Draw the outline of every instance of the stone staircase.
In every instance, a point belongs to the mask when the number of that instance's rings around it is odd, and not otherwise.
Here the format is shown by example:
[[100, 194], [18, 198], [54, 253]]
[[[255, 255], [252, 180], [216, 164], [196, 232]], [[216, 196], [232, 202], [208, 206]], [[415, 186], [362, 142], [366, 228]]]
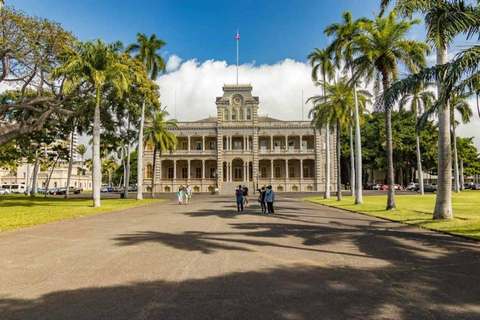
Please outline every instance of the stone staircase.
[[249, 194], [253, 194], [253, 182], [245, 182], [237, 181], [233, 182], [223, 182], [219, 192], [220, 195], [229, 196], [235, 197], [235, 191], [238, 187], [239, 184], [244, 185], [248, 187], [249, 189]]

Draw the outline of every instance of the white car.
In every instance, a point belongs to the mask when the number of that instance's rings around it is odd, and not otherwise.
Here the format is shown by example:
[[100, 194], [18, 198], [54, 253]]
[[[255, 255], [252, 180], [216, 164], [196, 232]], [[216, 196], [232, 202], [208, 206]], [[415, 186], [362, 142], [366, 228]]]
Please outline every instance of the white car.
[[0, 188], [0, 195], [9, 194], [10, 194], [10, 191], [8, 189]]

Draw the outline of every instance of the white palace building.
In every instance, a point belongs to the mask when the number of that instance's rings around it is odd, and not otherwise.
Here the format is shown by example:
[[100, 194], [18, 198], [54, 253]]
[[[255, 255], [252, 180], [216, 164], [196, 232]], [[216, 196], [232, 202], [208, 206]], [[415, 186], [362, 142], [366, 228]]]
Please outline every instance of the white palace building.
[[[153, 152], [151, 146], [147, 145], [144, 152], [144, 191], [150, 191], [151, 179], [155, 178], [155, 192], [176, 192], [180, 186], [189, 184], [195, 192], [215, 192], [218, 188], [219, 194], [234, 194], [235, 185], [243, 184], [248, 185], [251, 189], [271, 185], [275, 191], [325, 191], [325, 131], [316, 129], [307, 121], [283, 121], [258, 115], [259, 98], [252, 95], [252, 85], [223, 85], [223, 97], [216, 97], [217, 116], [191, 122], [179, 122], [179, 129], [171, 129], [178, 139], [178, 146], [175, 152], [163, 154], [157, 158], [154, 178], [152, 171]], [[336, 190], [336, 174], [335, 137], [331, 133], [331, 190]]]

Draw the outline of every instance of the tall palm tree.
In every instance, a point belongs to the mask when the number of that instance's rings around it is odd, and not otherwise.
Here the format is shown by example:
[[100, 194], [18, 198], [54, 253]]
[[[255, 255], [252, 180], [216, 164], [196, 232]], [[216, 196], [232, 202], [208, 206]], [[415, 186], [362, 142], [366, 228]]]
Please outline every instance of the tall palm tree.
[[[418, 121], [418, 116], [428, 109], [433, 104], [435, 100], [435, 96], [433, 92], [423, 88], [423, 86], [403, 95], [399, 102], [399, 105], [401, 109], [405, 108], [409, 103], [410, 108], [414, 115], [416, 124]], [[423, 172], [421, 159], [421, 155], [419, 133], [419, 126], [416, 126], [416, 142], [417, 164], [417, 170], [419, 177], [419, 190], [422, 196], [424, 195], [423, 176]]]
[[[413, 25], [418, 24], [420, 20], [403, 21], [399, 21], [396, 16], [394, 10], [386, 17], [376, 16], [372, 24], [365, 26], [365, 32], [356, 38], [354, 50], [359, 56], [353, 61], [357, 74], [366, 75], [370, 79], [375, 78], [376, 82], [381, 82], [384, 94], [389, 87], [392, 80], [396, 80], [398, 76], [398, 66], [399, 62], [412, 72], [418, 72], [418, 70], [426, 65], [426, 60], [425, 55], [428, 51], [428, 46], [424, 43], [414, 40], [407, 40], [405, 37]], [[391, 107], [384, 103], [382, 107], [385, 114], [387, 152], [387, 175], [388, 193], [386, 210], [392, 210], [396, 209], [394, 187], [393, 148], [391, 118]]]
[[[362, 32], [365, 26], [371, 22], [365, 18], [361, 18], [354, 20], [350, 11], [342, 12], [342, 23], [334, 23], [328, 26], [323, 32], [329, 36], [335, 35], [335, 38], [327, 50], [335, 52], [337, 63], [341, 61], [345, 62], [346, 69], [353, 75], [351, 67], [351, 63], [354, 57], [354, 41]], [[355, 156], [353, 156], [353, 146], [352, 137], [350, 137], [352, 170], [351, 177], [351, 181], [352, 195], [355, 194], [355, 204], [363, 204], [362, 183], [362, 162], [361, 139], [357, 94], [357, 86], [354, 81], [355, 109], [354, 107], [355, 133]], [[355, 157], [357, 161], [355, 167]]]
[[[324, 84], [327, 82], [327, 79], [330, 80], [334, 77], [335, 69], [334, 65], [332, 61], [332, 56], [330, 52], [324, 49], [314, 48], [314, 51], [310, 53], [307, 57], [310, 61], [312, 68], [312, 72], [311, 76], [313, 81], [316, 82], [318, 81], [318, 73], [322, 73], [322, 79]], [[325, 139], [326, 157], [325, 161], [326, 165], [325, 180], [326, 181], [325, 188], [324, 198], [329, 200], [330, 196], [331, 180], [330, 149], [330, 124], [326, 122], [325, 127]], [[326, 96], [326, 90], [324, 85], [323, 87], [323, 95]]]
[[119, 166], [115, 159], [112, 157], [105, 159], [102, 162], [102, 172], [108, 174], [108, 186], [111, 187], [112, 187], [112, 181], [113, 173], [118, 167]]
[[[160, 72], [165, 73], [166, 69], [165, 61], [159, 53], [159, 51], [167, 44], [162, 40], [157, 38], [156, 34], [153, 34], [148, 38], [145, 34], [137, 33], [137, 42], [128, 46], [126, 50], [132, 53], [138, 53], [135, 57], [141, 61], [146, 67], [151, 79], [155, 80]], [[139, 133], [138, 152], [137, 175], [137, 200], [141, 200], [143, 197], [142, 193], [143, 191], [143, 136], [145, 113], [145, 99], [142, 104], [142, 109]]]
[[[437, 62], [437, 66], [447, 64], [447, 52], [449, 47], [456, 35], [460, 33], [470, 33], [473, 28], [478, 28], [478, 12], [474, 6], [466, 5], [464, 1], [430, 0], [396, 0], [395, 10], [405, 16], [410, 17], [415, 13], [420, 13], [425, 15], [425, 22], [427, 29], [427, 41], [436, 48]], [[442, 106], [439, 110], [438, 117], [439, 138], [438, 139], [438, 168], [437, 191], [435, 207], [433, 214], [433, 219], [453, 219], [453, 214], [451, 202], [451, 149], [450, 126], [450, 108], [447, 100], [440, 99]], [[437, 89], [439, 97], [446, 92], [442, 87], [445, 80], [445, 73], [440, 73], [437, 79]], [[391, 0], [382, 0], [381, 5], [383, 11], [393, 0]]]
[[81, 42], [76, 43], [75, 50], [69, 51], [60, 56], [61, 65], [53, 71], [54, 78], [65, 77], [64, 89], [68, 91], [80, 83], [87, 82], [93, 85], [95, 89], [95, 108], [93, 122], [93, 170], [92, 174], [93, 196], [93, 203], [94, 207], [100, 207], [101, 168], [100, 155], [100, 109], [102, 90], [107, 83], [112, 86], [121, 94], [127, 90], [129, 84], [130, 70], [123, 64], [119, 60], [112, 47], [100, 40], [97, 41]]
[[87, 151], [87, 147], [85, 145], [81, 144], [76, 147], [76, 151], [81, 157], [82, 165], [84, 161], [85, 161], [84, 156], [85, 155]]
[[168, 130], [174, 129], [178, 129], [178, 125], [176, 119], [166, 120], [169, 115], [166, 110], [163, 110], [153, 115], [150, 123], [146, 128], [144, 135], [144, 141], [149, 142], [153, 147], [153, 162], [152, 169], [151, 192], [151, 197], [154, 198], [156, 167], [156, 157], [158, 151], [161, 157], [162, 153], [168, 151], [175, 151], [178, 141], [174, 134]]
[[[313, 116], [312, 123], [316, 128], [321, 129], [328, 123], [331, 128], [336, 128], [336, 143], [337, 165], [337, 200], [341, 201], [342, 197], [341, 184], [341, 170], [340, 159], [341, 155], [340, 142], [340, 130], [348, 128], [351, 124], [351, 115], [354, 109], [354, 90], [349, 84], [346, 77], [342, 77], [339, 81], [332, 84], [317, 81], [317, 85], [321, 85], [325, 87], [326, 95], [317, 95], [308, 99], [312, 101], [314, 105], [310, 111], [308, 116]], [[364, 90], [359, 90], [357, 97], [360, 103], [359, 107], [365, 110], [366, 104], [369, 103], [369, 93]]]
[[[459, 179], [459, 168], [458, 157], [456, 133], [456, 128], [458, 123], [455, 119], [455, 113], [460, 114], [462, 124], [468, 123], [473, 113], [466, 99], [472, 95], [470, 94], [455, 94], [449, 101], [451, 117], [450, 118], [452, 139], [453, 141], [454, 163], [454, 189], [456, 193], [460, 192], [461, 187]], [[438, 116], [439, 110], [439, 105], [435, 104], [428, 108], [423, 115], [421, 120], [423, 125], [428, 118], [434, 114]]]

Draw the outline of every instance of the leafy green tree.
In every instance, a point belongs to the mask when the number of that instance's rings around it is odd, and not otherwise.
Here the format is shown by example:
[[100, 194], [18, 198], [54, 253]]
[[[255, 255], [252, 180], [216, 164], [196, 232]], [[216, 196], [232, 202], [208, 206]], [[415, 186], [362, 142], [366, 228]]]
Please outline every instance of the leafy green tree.
[[[320, 82], [320, 85], [325, 87], [326, 95], [319, 95], [309, 98], [308, 101], [312, 101], [314, 105], [309, 114], [312, 118], [312, 123], [316, 128], [321, 129], [325, 127], [328, 122], [331, 128], [336, 128], [337, 142], [336, 150], [338, 167], [337, 165], [337, 199], [339, 202], [342, 198], [341, 185], [341, 167], [340, 163], [341, 157], [340, 138], [340, 130], [348, 128], [351, 123], [351, 115], [354, 108], [354, 89], [347, 83], [347, 79], [343, 76], [338, 82], [331, 84]], [[358, 93], [358, 99], [360, 103], [360, 107], [364, 109], [369, 101], [368, 97], [369, 93], [365, 90]]]
[[[367, 75], [368, 78], [374, 78], [382, 84], [382, 88], [384, 92], [389, 88], [391, 81], [398, 79], [398, 64], [402, 63], [412, 72], [418, 72], [418, 70], [426, 65], [426, 61], [425, 54], [428, 53], [428, 46], [424, 43], [414, 40], [409, 40], [405, 38], [412, 26], [419, 23], [419, 20], [403, 21], [397, 19], [394, 10], [386, 17], [376, 16], [372, 24], [365, 26], [365, 32], [355, 39], [355, 43], [354, 52], [359, 55], [353, 62], [357, 75]], [[386, 137], [387, 149], [387, 167], [388, 193], [386, 210], [395, 210], [394, 171], [391, 114], [391, 105], [383, 104], [382, 108], [385, 114]]]
[[175, 119], [171, 120], [166, 120], [169, 115], [166, 110], [163, 110], [153, 115], [151, 122], [147, 126], [144, 135], [144, 140], [153, 146], [153, 165], [152, 169], [151, 192], [151, 197], [154, 198], [156, 167], [156, 162], [157, 152], [159, 152], [161, 158], [162, 152], [175, 151], [178, 141], [174, 134], [168, 130], [174, 129], [178, 129], [177, 121]]
[[[436, 48], [437, 62], [437, 67], [425, 71], [416, 76], [408, 78], [403, 82], [396, 85], [389, 95], [393, 97], [400, 92], [410, 91], [412, 87], [418, 87], [421, 81], [429, 81], [436, 80], [440, 107], [438, 114], [439, 132], [438, 155], [438, 174], [436, 202], [433, 214], [433, 219], [453, 219], [453, 214], [451, 202], [451, 170], [452, 164], [451, 160], [450, 113], [450, 107], [448, 101], [452, 89], [465, 74], [476, 74], [480, 56], [478, 50], [466, 50], [457, 58], [457, 62], [451, 65], [446, 65], [448, 48], [458, 34], [463, 33], [469, 36], [478, 32], [479, 11], [475, 5], [468, 5], [463, 1], [431, 0], [396, 0], [395, 10], [405, 16], [410, 17], [415, 13], [424, 14], [427, 31], [427, 41]], [[462, 81], [464, 85], [471, 85], [478, 82], [477, 78], [473, 76]], [[393, 0], [382, 0], [381, 5], [384, 10]], [[463, 92], [460, 88], [457, 92]], [[388, 98], [387, 101], [395, 99]]]
[[[156, 79], [159, 72], [166, 72], [165, 63], [159, 52], [166, 44], [163, 40], [157, 38], [157, 37], [154, 33], [148, 38], [145, 34], [137, 33], [137, 43], [132, 44], [127, 47], [127, 51], [132, 52], [138, 52], [136, 58], [144, 64], [152, 80]], [[139, 133], [138, 150], [138, 165], [137, 172], [138, 170], [137, 185], [137, 200], [140, 200], [144, 197], [142, 196], [143, 188], [142, 182], [143, 178], [143, 144], [145, 109], [145, 101], [142, 102], [142, 110]]]
[[[323, 83], [327, 83], [327, 82], [334, 78], [335, 67], [334, 66], [331, 53], [324, 49], [314, 48], [314, 51], [310, 53], [307, 57], [309, 60], [312, 68], [312, 72], [311, 76], [313, 81], [317, 84], [318, 78], [318, 74], [321, 73], [322, 77]], [[326, 166], [325, 165], [326, 170], [325, 174], [326, 180], [324, 198], [329, 199], [330, 198], [331, 180], [330, 150], [330, 130], [329, 123], [325, 123], [325, 136], [326, 146], [325, 150], [326, 158], [325, 162]], [[326, 96], [326, 90], [324, 85], [323, 88], [323, 95]]]
[[[337, 63], [344, 62], [347, 70], [352, 73], [351, 64], [354, 58], [354, 42], [357, 37], [361, 35], [365, 26], [371, 23], [368, 19], [362, 18], [354, 20], [350, 11], [342, 12], [342, 23], [334, 23], [328, 26], [324, 31], [328, 36], [336, 35], [328, 50], [334, 52]], [[362, 175], [362, 161], [361, 138], [358, 103], [357, 98], [357, 86], [354, 81], [354, 88], [355, 106], [354, 110], [355, 142], [355, 153], [357, 160], [355, 169], [355, 157], [353, 151], [351, 153], [351, 167], [352, 172], [350, 182], [352, 191], [352, 195], [355, 194], [355, 204], [363, 204]], [[353, 139], [350, 138], [351, 149], [353, 149]], [[357, 184], [354, 183], [356, 179]]]
[[113, 174], [117, 169], [119, 166], [115, 159], [112, 157], [105, 159], [102, 162], [102, 173], [106, 174], [108, 177], [108, 186], [111, 187], [112, 187], [112, 180]]
[[127, 90], [131, 80], [131, 76], [130, 71], [126, 65], [121, 63], [119, 58], [114, 52], [113, 46], [108, 45], [100, 40], [93, 42], [77, 42], [75, 46], [75, 50], [69, 50], [61, 55], [62, 65], [53, 71], [54, 78], [65, 77], [64, 89], [68, 92], [81, 83], [86, 82], [92, 85], [95, 89], [95, 109], [93, 121], [93, 170], [92, 174], [93, 196], [93, 204], [95, 208], [100, 206], [101, 167], [100, 158], [100, 107], [102, 90], [105, 85], [111, 85], [116, 88], [118, 93], [120, 94]]

